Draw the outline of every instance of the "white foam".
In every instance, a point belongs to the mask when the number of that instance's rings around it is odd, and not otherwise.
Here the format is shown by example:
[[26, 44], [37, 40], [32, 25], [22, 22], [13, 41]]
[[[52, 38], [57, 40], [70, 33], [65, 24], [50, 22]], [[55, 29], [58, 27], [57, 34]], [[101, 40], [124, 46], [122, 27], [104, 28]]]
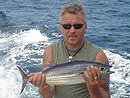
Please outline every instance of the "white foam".
[[47, 41], [49, 39], [45, 34], [41, 34], [39, 30], [33, 29], [32, 29], [28, 31], [23, 31], [25, 32], [21, 31], [20, 34], [21, 39], [20, 40], [24, 43], [32, 43], [42, 41]]
[[[28, 59], [30, 60], [34, 60], [35, 62], [39, 62], [39, 66], [40, 66], [40, 62], [42, 61], [42, 57], [41, 59], [30, 58], [28, 57], [34, 53], [36, 53], [42, 55], [44, 48], [42, 49], [39, 48], [40, 45], [38, 44], [41, 43], [42, 45], [46, 45], [46, 43], [49, 39], [45, 34], [41, 34], [39, 30], [31, 29], [33, 30], [24, 31], [18, 32], [20, 33], [13, 34], [9, 36], [2, 36], [2, 39], [0, 39], [0, 44], [1, 48], [0, 50], [1, 54], [4, 50], [5, 54], [1, 55], [1, 59], [3, 57], [0, 62], [0, 98], [27, 98], [25, 97], [33, 98], [31, 97], [36, 98], [37, 95], [40, 98], [40, 97], [38, 93], [36, 87], [34, 87], [31, 85], [27, 86], [23, 95], [20, 95], [19, 93], [21, 89], [22, 81], [21, 76], [16, 66], [20, 66], [16, 64], [16, 62], [21, 61], [21, 62]], [[34, 46], [38, 49], [25, 49], [26, 46], [30, 45]], [[18, 57], [20, 57], [20, 59], [15, 59]], [[25, 66], [24, 66], [22, 67], [27, 67]], [[40, 59], [41, 61], [39, 61]]]
[[[115, 74], [110, 75], [113, 77], [114, 77], [113, 80], [116, 79], [114, 80], [119, 79], [119, 81], [125, 82], [126, 83], [130, 83], [130, 77], [125, 77], [127, 78], [124, 77], [124, 75], [130, 72], [130, 67], [129, 69], [130, 65], [130, 60], [128, 59], [123, 58], [123, 57], [118, 54], [115, 54], [111, 52], [106, 50], [105, 52], [110, 62], [110, 64], [114, 67], [110, 68], [115, 71]], [[127, 81], [123, 79], [125, 78], [126, 79], [129, 80]], [[118, 75], [118, 77], [115, 77], [115, 75]], [[127, 79], [128, 78], [129, 78], [129, 79]]]
[[128, 98], [128, 95], [130, 98], [130, 94], [127, 92], [130, 92], [129, 85], [130, 87], [130, 60], [128, 59], [123, 58], [123, 57], [118, 54], [113, 53], [107, 50], [104, 50], [104, 51], [106, 54], [110, 62], [110, 65], [114, 66], [110, 69], [113, 71], [115, 71], [115, 73], [111, 74], [110, 77], [110, 86], [112, 94], [112, 98], [121, 98], [121, 96], [123, 96], [122, 98], [125, 97], [123, 98]]
[[1, 65], [0, 70], [0, 98], [21, 98], [19, 96], [19, 92], [20, 88], [19, 84], [21, 84], [18, 78], [18, 70], [17, 72], [15, 67], [13, 67], [10, 69], [3, 68]]

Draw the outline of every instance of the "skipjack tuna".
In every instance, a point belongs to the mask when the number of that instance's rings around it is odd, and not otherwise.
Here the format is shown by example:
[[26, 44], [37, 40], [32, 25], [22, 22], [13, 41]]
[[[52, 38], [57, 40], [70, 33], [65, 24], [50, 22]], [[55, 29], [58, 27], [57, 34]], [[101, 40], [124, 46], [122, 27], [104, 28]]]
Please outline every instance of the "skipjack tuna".
[[[46, 82], [47, 84], [60, 85], [71, 85], [85, 82], [85, 81], [82, 77], [82, 73], [84, 73], [87, 77], [88, 75], [88, 74], [86, 70], [87, 67], [93, 65], [91, 66], [96, 66], [102, 74], [104, 78], [102, 79], [107, 79], [105, 78], [107, 74], [108, 75], [115, 72], [111, 71], [110, 70], [110, 69], [112, 66], [105, 64], [97, 62], [91, 61], [80, 61], [76, 60], [76, 61], [69, 62], [55, 65], [51, 67], [46, 70], [42, 71], [42, 72], [46, 77]], [[23, 81], [21, 93], [22, 93], [26, 85], [28, 78], [27, 76], [20, 67], [17, 66], [22, 76]]]

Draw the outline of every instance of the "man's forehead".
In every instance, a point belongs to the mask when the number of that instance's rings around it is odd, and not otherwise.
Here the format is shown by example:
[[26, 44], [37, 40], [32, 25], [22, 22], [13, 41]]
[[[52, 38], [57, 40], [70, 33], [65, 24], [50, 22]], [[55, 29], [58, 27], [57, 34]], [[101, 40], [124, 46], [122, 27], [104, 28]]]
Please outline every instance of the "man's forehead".
[[82, 21], [83, 19], [82, 14], [80, 13], [75, 14], [69, 13], [65, 13], [61, 18], [62, 22], [65, 21], [73, 20], [76, 21]]

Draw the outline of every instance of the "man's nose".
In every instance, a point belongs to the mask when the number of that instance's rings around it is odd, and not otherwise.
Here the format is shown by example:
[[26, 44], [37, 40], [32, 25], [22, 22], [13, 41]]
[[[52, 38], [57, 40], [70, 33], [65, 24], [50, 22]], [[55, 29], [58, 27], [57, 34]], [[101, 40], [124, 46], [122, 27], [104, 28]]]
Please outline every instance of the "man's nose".
[[71, 26], [70, 31], [71, 32], [75, 32], [75, 30], [74, 26]]

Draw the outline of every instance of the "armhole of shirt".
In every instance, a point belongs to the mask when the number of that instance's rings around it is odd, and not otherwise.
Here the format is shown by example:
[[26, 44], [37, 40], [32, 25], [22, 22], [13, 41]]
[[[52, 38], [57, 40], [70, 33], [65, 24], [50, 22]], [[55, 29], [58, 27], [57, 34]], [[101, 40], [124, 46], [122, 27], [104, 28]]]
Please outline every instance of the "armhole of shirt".
[[[46, 48], [45, 49], [43, 56], [42, 64], [43, 68], [47, 67], [48, 64], [48, 68], [51, 64], [51, 59], [52, 61], [51, 56], [51, 46], [49, 46]], [[44, 66], [45, 63], [46, 66]]]

